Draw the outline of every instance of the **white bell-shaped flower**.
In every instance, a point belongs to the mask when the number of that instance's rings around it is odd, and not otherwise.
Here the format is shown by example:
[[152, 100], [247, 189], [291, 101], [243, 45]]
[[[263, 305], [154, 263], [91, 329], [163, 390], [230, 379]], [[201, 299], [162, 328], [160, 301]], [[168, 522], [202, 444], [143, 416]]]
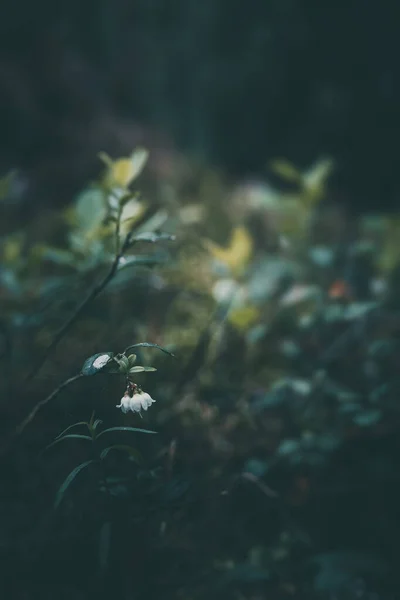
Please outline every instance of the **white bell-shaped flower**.
[[144, 392], [138, 392], [134, 393], [132, 397], [127, 393], [122, 397], [120, 405], [117, 405], [117, 408], [121, 408], [122, 412], [126, 413], [130, 411], [140, 413], [142, 409], [146, 411], [155, 401], [148, 393]]

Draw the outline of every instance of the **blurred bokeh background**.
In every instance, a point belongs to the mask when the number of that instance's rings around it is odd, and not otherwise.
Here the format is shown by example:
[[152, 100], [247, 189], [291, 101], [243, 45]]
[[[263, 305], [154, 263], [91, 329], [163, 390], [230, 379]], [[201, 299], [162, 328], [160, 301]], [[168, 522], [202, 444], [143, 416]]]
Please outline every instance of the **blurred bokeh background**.
[[3, 0], [0, 11], [0, 44], [1, 128], [0, 165], [3, 170], [17, 165], [27, 170], [40, 191], [53, 196], [60, 177], [68, 191], [82, 184], [95, 169], [94, 150], [103, 145], [118, 152], [129, 150], [137, 139], [173, 145], [186, 153], [223, 168], [236, 177], [264, 173], [266, 160], [280, 155], [305, 168], [322, 153], [330, 154], [339, 162], [336, 176], [340, 199], [358, 208], [394, 207], [398, 201], [397, 164], [397, 143], [399, 131], [398, 10], [396, 2], [384, 0], [379, 4], [357, 0], [342, 2], [307, 0], [253, 0], [245, 5], [241, 1], [150, 0], [49, 1]]
[[[397, 600], [400, 527], [400, 303], [399, 135], [400, 129], [399, 8], [395, 0], [247, 0], [35, 0], [1, 0], [0, 13], [0, 596], [10, 600], [84, 599], [149, 600]], [[137, 364], [156, 367], [156, 373], [136, 372], [134, 381], [157, 401], [141, 416], [116, 409], [127, 385], [122, 374], [95, 371], [91, 356], [117, 354], [136, 342], [154, 343], [175, 354], [175, 359], [148, 346], [137, 349]], [[138, 434], [131, 427], [157, 431], [157, 435]], [[67, 436], [51, 445], [60, 433], [76, 423]]]

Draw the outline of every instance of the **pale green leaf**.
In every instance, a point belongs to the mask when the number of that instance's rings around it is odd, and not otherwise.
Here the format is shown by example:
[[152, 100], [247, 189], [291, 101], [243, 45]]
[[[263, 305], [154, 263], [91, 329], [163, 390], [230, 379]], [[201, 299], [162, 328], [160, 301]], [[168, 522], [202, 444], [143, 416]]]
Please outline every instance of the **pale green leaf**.
[[98, 434], [98, 438], [104, 434], [118, 431], [120, 431], [146, 433], [153, 434], [158, 433], [154, 431], [131, 427], [120, 426], [118, 427], [112, 427], [102, 431]]
[[68, 431], [76, 427], [81, 426], [88, 426], [88, 424], [89, 423], [81, 421], [83, 422], [78, 422], [69, 426], [59, 434], [56, 438], [57, 439], [63, 436]]
[[58, 443], [67, 439], [76, 439], [92, 441], [92, 439], [90, 436], [79, 434], [68, 434], [61, 437], [56, 438], [56, 440], [54, 441], [45, 448], [48, 449]]
[[129, 371], [130, 374], [139, 373], [139, 372], [143, 372], [145, 371], [145, 367], [141, 366], [133, 366]]
[[64, 497], [65, 493], [80, 472], [91, 464], [97, 462], [93, 460], [89, 460], [82, 463], [73, 469], [66, 478], [58, 490], [56, 497], [55, 504], [55, 508], [58, 508]]
[[175, 240], [175, 236], [170, 234], [159, 232], [144, 232], [140, 233], [131, 239], [131, 243], [134, 243], [142, 241], [144, 242], [153, 243], [164, 240], [173, 241]]

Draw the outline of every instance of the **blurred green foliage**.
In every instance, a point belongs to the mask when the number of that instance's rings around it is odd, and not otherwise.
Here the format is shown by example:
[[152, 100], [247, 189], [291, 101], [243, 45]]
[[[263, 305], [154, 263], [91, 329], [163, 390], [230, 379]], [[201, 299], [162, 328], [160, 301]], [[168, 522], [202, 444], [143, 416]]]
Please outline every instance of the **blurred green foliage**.
[[[105, 158], [105, 172], [81, 191], [68, 207], [32, 217], [27, 227], [11, 230], [0, 239], [1, 256], [2, 430], [5, 437], [37, 403], [43, 406], [8, 454], [3, 454], [2, 559], [10, 575], [4, 585], [18, 595], [33, 589], [77, 597], [103, 594], [118, 597], [217, 598], [374, 598], [375, 592], [384, 600], [397, 593], [396, 558], [400, 485], [397, 474], [399, 406], [399, 350], [397, 221], [382, 215], [351, 216], [331, 200], [328, 179], [336, 165], [324, 157], [305, 171], [280, 158], [268, 166], [283, 183], [292, 182], [284, 191], [267, 177], [256, 183], [232, 184], [214, 170], [193, 168], [170, 156], [175, 179], [157, 180], [155, 196], [129, 187], [144, 165], [145, 150], [120, 159]], [[147, 365], [154, 345], [172, 351], [178, 359], [151, 355], [156, 372], [145, 381], [155, 405], [141, 417], [134, 411], [124, 415], [115, 408], [121, 396], [121, 376], [138, 385], [151, 367], [132, 366], [134, 361]], [[90, 308], [68, 329], [48, 356], [45, 351], [91, 289], [102, 290], [91, 297]], [[93, 437], [94, 417], [89, 421], [89, 436], [70, 424], [84, 425], [93, 409], [106, 424], [111, 446], [95, 446], [104, 429]], [[37, 378], [22, 381], [44, 351], [47, 359]], [[136, 436], [133, 446], [127, 437], [139, 428], [158, 432], [158, 436]], [[83, 369], [84, 376], [65, 389], [59, 382]], [[120, 268], [104, 279], [117, 255]], [[101, 352], [103, 348], [122, 348], [126, 353]], [[113, 361], [118, 375], [105, 375]], [[47, 395], [58, 385], [61, 393]], [[146, 188], [146, 169], [140, 182]]]

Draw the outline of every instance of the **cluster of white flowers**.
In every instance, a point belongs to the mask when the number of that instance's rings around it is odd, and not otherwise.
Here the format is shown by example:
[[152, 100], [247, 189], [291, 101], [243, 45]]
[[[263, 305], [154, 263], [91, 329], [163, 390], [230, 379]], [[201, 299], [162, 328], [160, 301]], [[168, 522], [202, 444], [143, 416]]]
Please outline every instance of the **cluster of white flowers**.
[[121, 408], [122, 412], [126, 413], [130, 411], [135, 412], [141, 413], [141, 409], [146, 411], [155, 401], [148, 393], [142, 391], [134, 393], [132, 397], [130, 396], [128, 390], [121, 400], [121, 403], [116, 408]]

